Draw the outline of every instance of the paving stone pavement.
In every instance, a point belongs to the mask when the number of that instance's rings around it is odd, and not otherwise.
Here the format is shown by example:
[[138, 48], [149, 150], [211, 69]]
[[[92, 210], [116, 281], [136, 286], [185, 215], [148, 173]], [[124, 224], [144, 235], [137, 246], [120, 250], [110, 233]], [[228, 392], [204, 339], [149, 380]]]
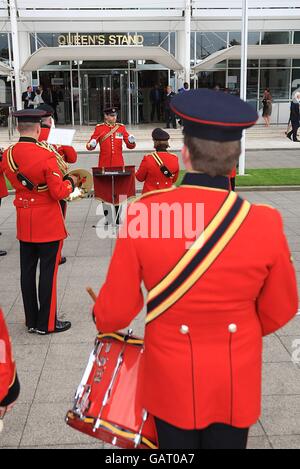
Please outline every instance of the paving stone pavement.
[[[110, 447], [68, 428], [64, 421], [64, 417], [72, 402], [72, 398], [86, 365], [96, 334], [90, 315], [91, 301], [84, 288], [89, 285], [97, 292], [104, 280], [114, 246], [113, 239], [99, 240], [93, 227], [100, 218], [96, 215], [97, 203], [93, 198], [70, 204], [68, 210], [68, 225], [71, 236], [65, 243], [63, 251], [69, 261], [59, 269], [58, 290], [59, 316], [72, 321], [73, 327], [66, 333], [55, 336], [40, 337], [28, 335], [24, 328], [24, 316], [19, 284], [19, 247], [15, 237], [15, 211], [12, 204], [12, 197], [4, 198], [0, 213], [0, 248], [8, 250], [8, 255], [0, 259], [0, 278], [1, 304], [5, 313], [12, 339], [22, 387], [20, 398], [14, 410], [5, 420], [5, 430], [0, 437], [0, 448], [85, 448], [96, 449]], [[265, 339], [263, 381], [263, 408], [261, 420], [251, 431], [248, 447], [253, 449], [290, 448], [300, 448], [300, 365], [292, 364], [293, 342], [300, 339], [300, 315], [278, 333]], [[242, 195], [254, 203], [271, 204], [282, 211], [286, 231], [295, 260], [296, 271], [300, 273], [300, 192], [249, 192]], [[133, 327], [137, 334], [143, 334], [144, 311], [134, 322]]]

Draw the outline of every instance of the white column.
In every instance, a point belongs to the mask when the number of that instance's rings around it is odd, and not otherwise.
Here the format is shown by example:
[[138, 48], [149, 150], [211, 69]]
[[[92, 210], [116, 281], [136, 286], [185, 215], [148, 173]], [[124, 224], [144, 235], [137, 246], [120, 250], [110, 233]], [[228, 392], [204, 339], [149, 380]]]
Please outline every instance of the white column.
[[[242, 52], [241, 61], [240, 96], [242, 100], [247, 101], [247, 73], [248, 51], [248, 0], [242, 0], [242, 36]], [[239, 167], [239, 175], [245, 175], [246, 155], [246, 131], [244, 131], [242, 141], [242, 150], [240, 158]]]
[[22, 96], [20, 74], [20, 66], [19, 45], [18, 30], [17, 17], [17, 13], [16, 4], [15, 0], [8, 0], [8, 4], [10, 9], [10, 16], [12, 37], [13, 53], [13, 58], [15, 81], [16, 103], [17, 110], [22, 109]]
[[184, 29], [177, 31], [177, 42], [176, 53], [178, 62], [183, 66], [183, 72], [177, 73], [178, 80], [177, 84], [177, 88], [181, 88], [184, 82], [190, 83], [191, 61], [191, 8], [192, 0], [185, 0], [185, 14]]
[[185, 15], [185, 55], [184, 68], [185, 76], [184, 81], [190, 84], [191, 62], [191, 27], [192, 5], [192, 0], [186, 0]]

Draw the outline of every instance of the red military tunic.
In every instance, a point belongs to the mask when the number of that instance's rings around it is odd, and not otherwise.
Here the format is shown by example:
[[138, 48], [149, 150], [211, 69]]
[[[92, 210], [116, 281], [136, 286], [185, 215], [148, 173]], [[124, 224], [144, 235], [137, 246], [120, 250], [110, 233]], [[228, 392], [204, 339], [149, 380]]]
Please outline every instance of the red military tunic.
[[[261, 406], [262, 337], [279, 329], [295, 316], [298, 308], [297, 283], [279, 212], [267, 206], [252, 205], [248, 216], [233, 239], [202, 278], [176, 303], [160, 316], [146, 326], [145, 339], [144, 368], [142, 383], [144, 407], [153, 415], [175, 426], [185, 429], [203, 429], [214, 423], [222, 423], [245, 429], [260, 419]], [[100, 292], [94, 309], [98, 331], [111, 332], [127, 327], [142, 308], [144, 303], [141, 282], [149, 292], [171, 271], [186, 251], [188, 238], [184, 235], [177, 239], [172, 229], [170, 237], [154, 239], [133, 235], [129, 225], [137, 217], [135, 209], [131, 215], [129, 206], [128, 229], [124, 227], [118, 240], [105, 283]], [[205, 175], [189, 173], [185, 177], [182, 186], [157, 193], [150, 193], [138, 201], [145, 209], [139, 208], [138, 213], [143, 213], [151, 228], [151, 210], [157, 203], [186, 205], [192, 203], [193, 220], [186, 219], [185, 228], [196, 222], [196, 203], [204, 204], [204, 227], [212, 220], [227, 196], [229, 187], [228, 178], [210, 178]], [[182, 333], [181, 325], [187, 325], [190, 331], [189, 336]], [[228, 328], [232, 324], [237, 325], [237, 332], [231, 335]], [[161, 229], [166, 217], [159, 217]]]
[[16, 367], [13, 358], [10, 338], [8, 332], [1, 309], [0, 310], [0, 403], [8, 396], [10, 388], [12, 387], [15, 381], [16, 377]]
[[[77, 159], [77, 153], [75, 149], [71, 146], [54, 145], [60, 155], [63, 157], [66, 163], [72, 164], [76, 163]], [[39, 139], [40, 142], [47, 141], [51, 130], [49, 127], [42, 127]]]
[[21, 141], [13, 146], [13, 159], [18, 166], [20, 172], [36, 185], [45, 185], [49, 188], [44, 191], [39, 192], [35, 189], [31, 191], [24, 187], [17, 178], [16, 174], [11, 169], [8, 163], [8, 150], [5, 151], [3, 158], [3, 168], [7, 177], [16, 191], [14, 204], [17, 210], [17, 237], [20, 241], [38, 243], [48, 242], [61, 240], [67, 238], [67, 233], [59, 201], [67, 197], [73, 190], [72, 185], [69, 180], [63, 181], [62, 176], [57, 164], [55, 154], [39, 145], [34, 139], [27, 139], [28, 141]]
[[2, 164], [0, 160], [0, 199], [6, 197], [8, 194], [8, 192], [5, 179]]
[[[128, 139], [129, 138], [129, 134], [123, 124], [110, 125], [106, 123], [101, 124], [97, 125], [94, 132], [86, 146], [87, 150], [91, 151], [95, 148], [90, 147], [90, 143], [92, 140], [96, 140], [100, 147], [100, 151], [99, 158], [98, 167], [103, 167], [124, 166], [123, 152], [122, 151], [124, 141], [128, 149], [134, 149], [137, 145], [134, 143], [130, 143]], [[116, 126], [118, 126], [117, 130], [112, 135], [102, 142], [106, 135], [110, 133]]]
[[146, 193], [155, 190], [159, 190], [169, 188], [177, 181], [179, 173], [179, 168], [178, 157], [172, 153], [166, 152], [157, 152], [164, 165], [166, 166], [173, 175], [173, 177], [169, 178], [164, 175], [161, 171], [159, 166], [152, 155], [148, 155], [144, 156], [143, 160], [136, 174], [137, 180], [141, 182], [145, 182], [142, 193]]

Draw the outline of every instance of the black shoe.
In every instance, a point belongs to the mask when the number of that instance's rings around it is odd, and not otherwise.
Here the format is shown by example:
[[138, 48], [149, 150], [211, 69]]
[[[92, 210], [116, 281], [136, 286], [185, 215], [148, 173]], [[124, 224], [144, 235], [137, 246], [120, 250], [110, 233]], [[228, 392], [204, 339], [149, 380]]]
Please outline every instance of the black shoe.
[[29, 334], [33, 334], [36, 333], [36, 329], [34, 328], [28, 328], [28, 332]]
[[48, 334], [48, 332], [39, 330], [37, 329], [35, 329], [35, 332], [36, 334], [44, 336]]
[[63, 321], [57, 320], [56, 322], [56, 326], [54, 332], [55, 333], [65, 332], [71, 328], [71, 322], [67, 321]]
[[71, 322], [67, 321], [63, 321], [57, 320], [55, 330], [50, 332], [43, 331], [36, 329], [37, 330], [35, 332], [39, 335], [48, 335], [50, 334], [64, 332], [70, 329], [71, 327]]
[[64, 256], [62, 256], [60, 260], [59, 265], [62, 265], [66, 263], [67, 261], [66, 257]]
[[2, 256], [6, 256], [7, 255], [7, 251], [3, 251], [5, 250], [1, 251], [0, 252], [0, 258]]

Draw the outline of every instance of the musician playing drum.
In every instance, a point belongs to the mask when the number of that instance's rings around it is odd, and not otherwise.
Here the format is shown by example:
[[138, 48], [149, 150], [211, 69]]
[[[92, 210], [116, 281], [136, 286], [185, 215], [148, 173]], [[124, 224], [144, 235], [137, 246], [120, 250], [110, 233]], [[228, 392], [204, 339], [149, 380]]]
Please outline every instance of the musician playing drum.
[[[99, 144], [100, 149], [98, 167], [101, 168], [109, 168], [119, 166], [124, 166], [123, 149], [123, 141], [128, 149], [133, 150], [136, 146], [135, 137], [127, 132], [125, 125], [117, 122], [118, 109], [114, 107], [109, 107], [104, 110], [104, 123], [98, 124], [95, 129], [94, 132], [86, 146], [88, 151], [94, 151]], [[109, 207], [104, 203], [104, 213], [107, 220], [107, 224], [111, 222], [112, 218], [109, 214]], [[117, 215], [119, 211], [119, 206], [115, 206]], [[119, 220], [118, 214], [115, 218], [118, 224]]]
[[[58, 266], [61, 253], [62, 240], [68, 237], [59, 201], [69, 196], [74, 190], [77, 180], [75, 176], [63, 178], [57, 162], [55, 153], [44, 147], [38, 140], [41, 128], [40, 121], [45, 115], [45, 111], [29, 110], [24, 110], [13, 113], [18, 120], [18, 128], [20, 135], [19, 142], [7, 149], [3, 156], [3, 168], [7, 177], [16, 191], [14, 204], [17, 212], [17, 237], [20, 243], [21, 281], [21, 287], [27, 327], [29, 333], [37, 333], [41, 335], [68, 330], [71, 326], [70, 322], [57, 320], [57, 293], [56, 289]], [[39, 288], [37, 293], [36, 276], [39, 262]]]
[[[172, 110], [183, 120], [184, 134], [183, 161], [188, 171], [180, 187], [147, 194], [129, 207], [127, 220], [120, 233], [105, 283], [100, 292], [94, 310], [98, 330], [104, 333], [126, 328], [142, 309], [144, 302], [141, 286], [142, 281], [149, 293], [148, 297], [145, 338], [144, 369], [142, 379], [143, 407], [155, 417], [160, 449], [242, 449], [246, 447], [249, 429], [261, 416], [262, 337], [278, 330], [294, 317], [298, 309], [297, 283], [280, 213], [272, 207], [253, 205], [239, 197], [231, 190], [228, 176], [238, 160], [241, 150], [241, 139], [243, 130], [255, 124], [258, 116], [251, 106], [236, 97], [201, 88], [177, 96], [172, 101]], [[165, 215], [157, 217], [157, 206], [166, 210]], [[188, 231], [191, 226], [198, 227], [193, 233]], [[178, 236], [178, 228], [183, 226], [182, 235]]]
[[177, 181], [179, 173], [179, 167], [178, 158], [175, 154], [168, 152], [170, 135], [162, 129], [156, 128], [152, 133], [152, 137], [154, 144], [155, 151], [151, 154], [144, 156], [141, 164], [136, 174], [137, 181], [144, 182], [143, 194], [155, 190], [166, 189], [170, 187]]

